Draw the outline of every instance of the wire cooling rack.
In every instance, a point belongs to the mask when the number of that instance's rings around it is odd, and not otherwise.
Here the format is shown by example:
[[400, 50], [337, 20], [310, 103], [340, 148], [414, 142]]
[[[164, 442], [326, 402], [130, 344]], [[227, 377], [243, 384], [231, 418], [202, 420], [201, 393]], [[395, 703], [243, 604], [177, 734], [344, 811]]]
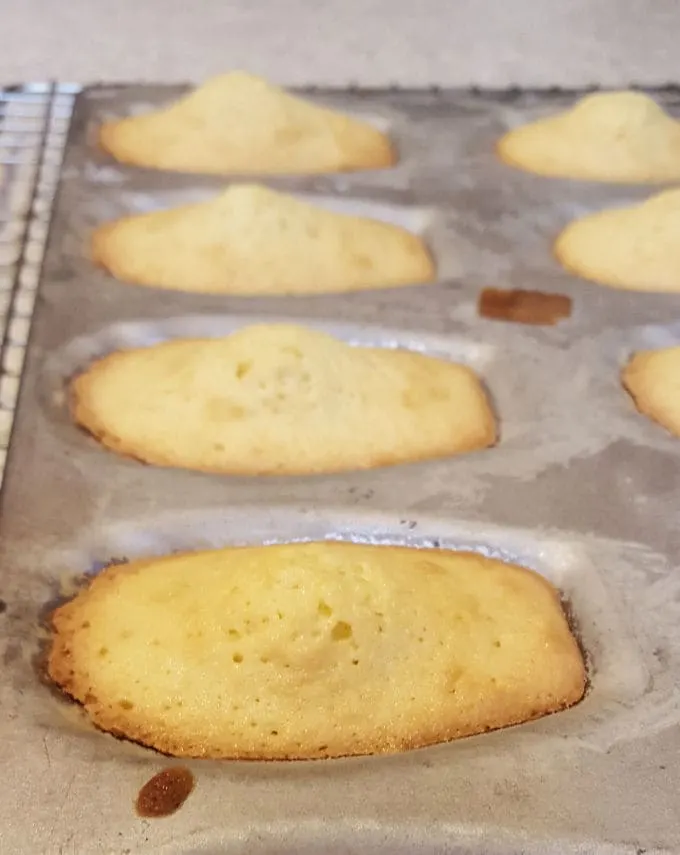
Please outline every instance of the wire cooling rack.
[[12, 426], [28, 338], [50, 220], [75, 99], [80, 87], [76, 85], [44, 83], [0, 89], [0, 479], [1, 483]]

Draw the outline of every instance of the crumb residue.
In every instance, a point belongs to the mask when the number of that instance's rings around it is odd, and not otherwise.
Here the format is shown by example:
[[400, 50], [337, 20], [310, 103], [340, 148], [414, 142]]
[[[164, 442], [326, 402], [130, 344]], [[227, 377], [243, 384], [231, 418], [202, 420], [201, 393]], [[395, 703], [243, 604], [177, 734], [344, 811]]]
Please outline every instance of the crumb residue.
[[480, 296], [478, 307], [479, 315], [486, 318], [536, 325], [553, 325], [571, 315], [572, 302], [569, 297], [557, 294], [548, 294], [537, 291], [513, 290], [502, 290], [489, 288], [484, 290]]

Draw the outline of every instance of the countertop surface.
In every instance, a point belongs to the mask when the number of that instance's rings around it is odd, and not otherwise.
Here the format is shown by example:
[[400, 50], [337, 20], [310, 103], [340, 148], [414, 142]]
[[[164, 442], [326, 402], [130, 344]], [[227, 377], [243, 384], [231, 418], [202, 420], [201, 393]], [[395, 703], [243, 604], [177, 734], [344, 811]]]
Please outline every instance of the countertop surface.
[[339, 0], [272, 0], [256, 3], [245, 0], [123, 0], [106, 4], [83, 0], [48, 3], [43, 0], [6, 3], [1, 27], [0, 84], [55, 79], [65, 82], [128, 81], [194, 81], [231, 68], [245, 68], [285, 84], [343, 85], [352, 82], [368, 86], [399, 85], [561, 86], [660, 84], [679, 80], [680, 3], [675, 0], [526, 0], [512, 3], [501, 0]]

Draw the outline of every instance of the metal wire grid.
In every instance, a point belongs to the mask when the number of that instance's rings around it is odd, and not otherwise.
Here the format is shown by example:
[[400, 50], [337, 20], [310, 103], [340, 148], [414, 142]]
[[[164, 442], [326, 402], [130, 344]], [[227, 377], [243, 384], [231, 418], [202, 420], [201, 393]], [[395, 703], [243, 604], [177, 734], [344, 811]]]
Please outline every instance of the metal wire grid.
[[79, 87], [72, 85], [32, 84], [0, 91], [0, 484], [3, 475], [35, 300], [43, 259], [48, 229], [74, 103]]

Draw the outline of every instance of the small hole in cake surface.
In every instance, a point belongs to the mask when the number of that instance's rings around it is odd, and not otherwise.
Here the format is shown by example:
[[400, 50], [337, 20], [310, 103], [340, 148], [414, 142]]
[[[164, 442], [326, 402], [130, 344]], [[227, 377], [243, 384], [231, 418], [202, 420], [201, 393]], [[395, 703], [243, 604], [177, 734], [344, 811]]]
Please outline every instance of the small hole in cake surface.
[[346, 640], [352, 637], [352, 625], [345, 621], [336, 622], [331, 631], [331, 640], [336, 641]]
[[233, 662], [236, 663], [242, 663], [243, 661], [243, 655], [239, 653], [234, 653], [232, 657]]

